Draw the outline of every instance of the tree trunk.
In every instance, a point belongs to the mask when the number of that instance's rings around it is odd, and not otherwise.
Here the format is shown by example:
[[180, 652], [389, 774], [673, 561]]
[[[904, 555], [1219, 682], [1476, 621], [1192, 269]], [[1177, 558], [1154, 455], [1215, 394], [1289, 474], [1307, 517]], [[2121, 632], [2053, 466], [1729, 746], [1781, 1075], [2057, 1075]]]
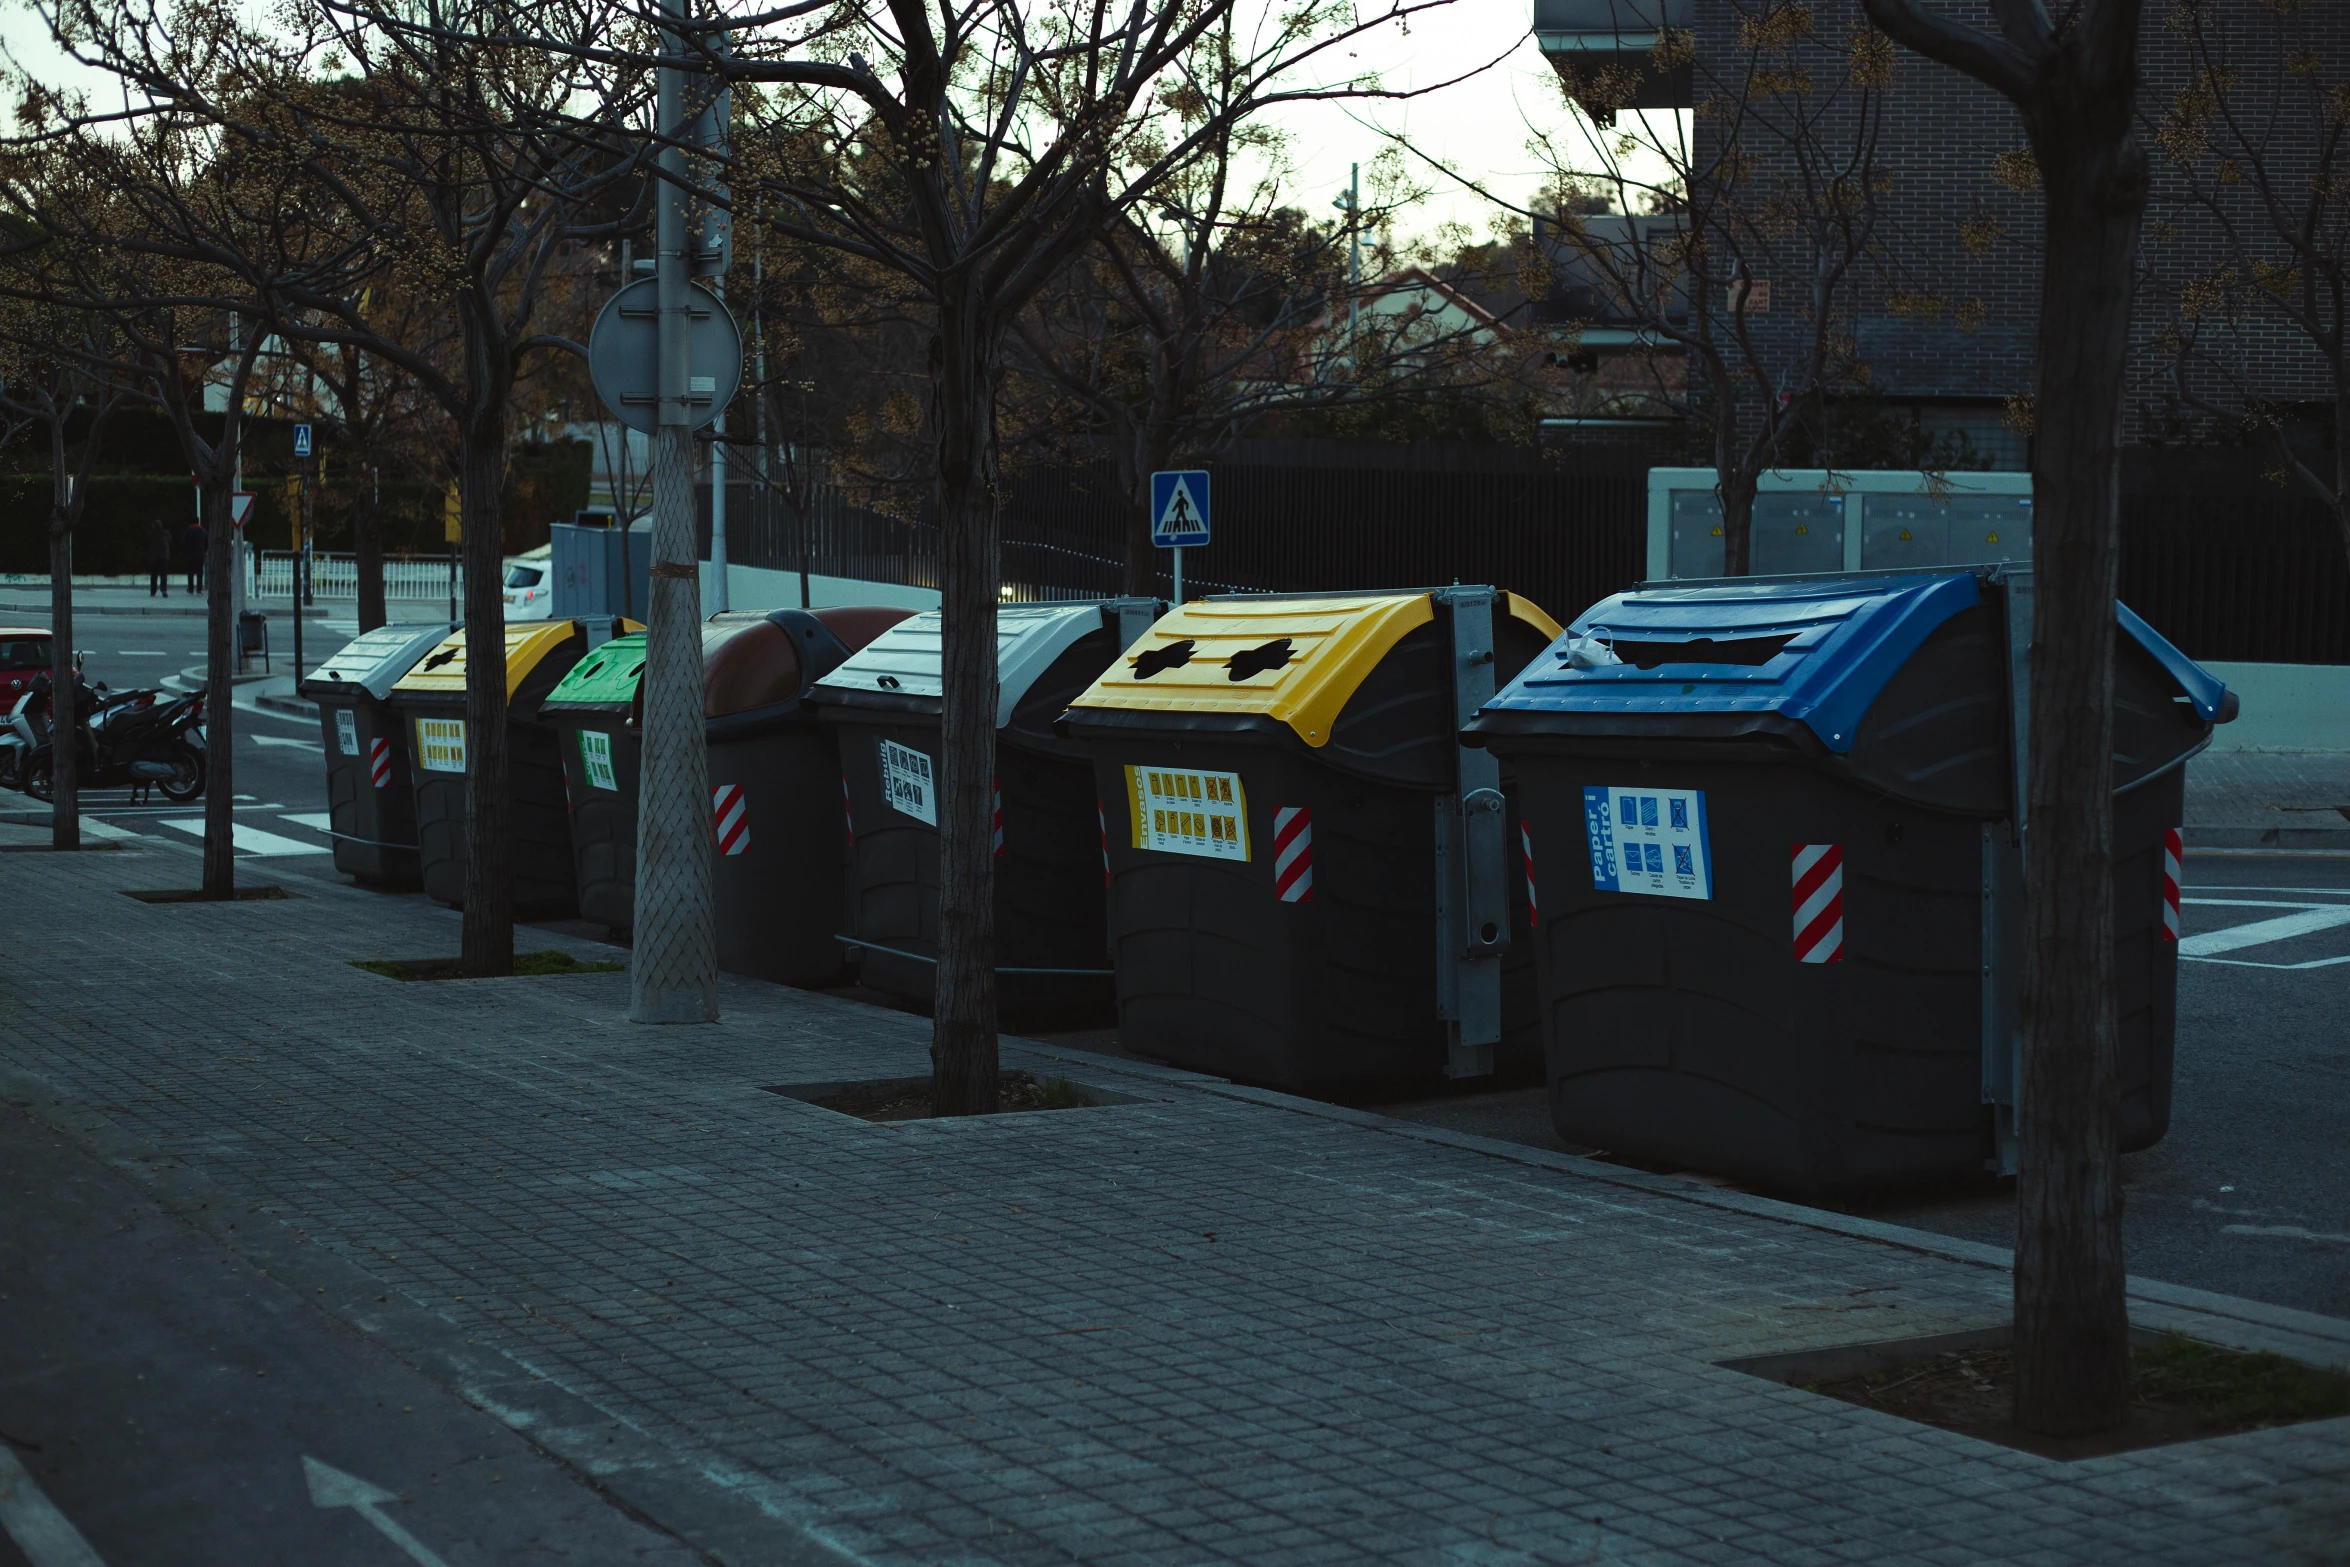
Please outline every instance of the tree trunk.
[[356, 476], [353, 517], [356, 582], [356, 629], [362, 634], [385, 625], [387, 618], [380, 512], [376, 491], [378, 477], [372, 459], [362, 462]]
[[486, 394], [477, 381], [475, 415], [461, 424], [460, 486], [466, 664], [465, 777], [468, 852], [461, 940], [461, 972], [467, 977], [498, 977], [512, 974], [514, 907], [509, 801], [506, 666], [502, 595], [500, 491], [504, 462], [504, 396]]
[[2135, 70], [2107, 71], [2090, 85], [2043, 81], [2038, 111], [2025, 115], [2046, 184], [2044, 276], [2039, 332], [2029, 779], [2015, 1301], [2016, 1421], [2027, 1430], [2069, 1435], [2118, 1427], [2129, 1415], [2128, 1335], [2119, 1179], [2112, 839], [2112, 727], [2118, 557], [2118, 456], [2134, 266], [2149, 180], [2144, 154], [2129, 136]]
[[1738, 578], [1751, 574], [1751, 533], [1754, 501], [1758, 485], [1756, 476], [1747, 468], [1741, 448], [1739, 423], [1740, 403], [1728, 374], [1718, 369], [1713, 376], [1715, 397], [1714, 420], [1715, 463], [1724, 551], [1723, 575]]
[[233, 693], [234, 689], [233, 612], [230, 582], [234, 478], [236, 470], [237, 416], [232, 403], [222, 444], [214, 455], [213, 470], [205, 475], [203, 489], [207, 536], [205, 559], [207, 620], [206, 792], [202, 892], [209, 899], [233, 899], [235, 890], [234, 837]]
[[997, 342], [980, 309], [966, 304], [941, 310], [938, 400], [942, 577], [942, 676], [939, 959], [934, 990], [933, 1111], [939, 1116], [991, 1113], [999, 1100], [993, 838], [998, 662], [996, 648], [1000, 560], [992, 420]]
[[51, 721], [53, 849], [73, 852], [80, 847], [78, 815], [79, 759], [78, 736], [78, 697], [73, 656], [72, 519], [62, 501], [54, 501], [49, 537], [52, 628]]
[[654, 519], [647, 614], [646, 661], [641, 680], [643, 723], [640, 774], [630, 1018], [641, 1023], [703, 1023], [717, 1020], [711, 850], [712, 821], [702, 698], [704, 688], [696, 559], [693, 436], [685, 425], [662, 425], [653, 436]]

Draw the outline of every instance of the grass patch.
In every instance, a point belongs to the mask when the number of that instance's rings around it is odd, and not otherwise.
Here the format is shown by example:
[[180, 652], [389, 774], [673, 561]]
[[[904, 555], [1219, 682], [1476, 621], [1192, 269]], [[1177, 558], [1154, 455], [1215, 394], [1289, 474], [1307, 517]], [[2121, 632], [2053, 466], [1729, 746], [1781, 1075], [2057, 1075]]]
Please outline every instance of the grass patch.
[[2339, 1370], [2310, 1367], [2270, 1352], [2250, 1353], [2226, 1350], [2172, 1332], [2155, 1345], [2139, 1348], [2132, 1356], [2132, 1394], [2142, 1401], [2184, 1403], [2206, 1420], [2243, 1428], [2350, 1415], [2350, 1375]]
[[[556, 975], [621, 972], [625, 965], [614, 961], [583, 962], [566, 952], [552, 950], [514, 955], [512, 977], [538, 977]], [[413, 960], [348, 960], [351, 966], [387, 978], [403, 981], [436, 981], [462, 978], [460, 958], [438, 958]]]

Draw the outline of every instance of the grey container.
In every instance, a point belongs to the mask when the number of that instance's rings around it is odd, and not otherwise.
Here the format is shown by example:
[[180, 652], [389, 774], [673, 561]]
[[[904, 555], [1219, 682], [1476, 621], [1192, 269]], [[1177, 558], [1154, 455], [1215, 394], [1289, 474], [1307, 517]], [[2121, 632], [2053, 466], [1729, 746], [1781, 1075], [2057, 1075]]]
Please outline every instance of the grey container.
[[319, 706], [335, 869], [370, 884], [411, 885], [419, 879], [418, 839], [406, 724], [386, 702], [392, 686], [452, 631], [445, 623], [387, 625], [360, 635], [336, 652], [300, 683], [299, 694]]
[[[1553, 1123], [1565, 1141], [1804, 1193], [2014, 1166], [2015, 1006], [2021, 970], [2020, 727], [2010, 691], [2024, 689], [2030, 574], [1995, 568], [1931, 575], [1748, 579], [1647, 586], [1599, 603], [1464, 728], [1515, 768], [1534, 901], [1537, 971]], [[2185, 763], [2235, 711], [2233, 695], [2123, 607], [2117, 606], [2114, 869], [2122, 1147], [2145, 1148], [2170, 1124], [2177, 965], [2175, 889]]]

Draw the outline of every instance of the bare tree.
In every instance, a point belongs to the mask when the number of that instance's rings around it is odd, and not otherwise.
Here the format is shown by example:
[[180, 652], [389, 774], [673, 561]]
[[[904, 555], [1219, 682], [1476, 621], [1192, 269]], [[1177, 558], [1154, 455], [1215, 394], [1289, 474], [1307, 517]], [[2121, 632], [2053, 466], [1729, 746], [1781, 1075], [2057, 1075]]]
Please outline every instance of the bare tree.
[[[74, 649], [73, 546], [106, 421], [130, 394], [123, 344], [103, 315], [15, 298], [0, 301], [0, 416], [12, 429], [37, 428], [44, 442], [51, 482], [47, 526], [51, 595], [51, 765], [48, 788], [52, 808], [54, 849], [79, 849], [79, 746], [75, 743], [77, 687]], [[81, 416], [78, 444], [72, 423]]]
[[2059, 1435], [2118, 1427], [2129, 1409], [2129, 1352], [2119, 1184], [2116, 985], [2111, 868], [2113, 693], [2118, 546], [2118, 454], [2138, 244], [2149, 191], [2149, 162], [2135, 132], [2141, 0], [1990, 0], [1993, 32], [1956, 21], [1926, 0], [1862, 0], [1871, 18], [1896, 41], [1996, 89], [2019, 109], [2045, 194], [2034, 479], [2034, 587], [2029, 708], [2029, 782], [2015, 1287], [2016, 1421], [2026, 1429]]
[[679, 26], [699, 66], [760, 90], [735, 106], [735, 126], [764, 131], [773, 159], [728, 170], [735, 193], [778, 238], [848, 254], [912, 284], [929, 314], [930, 419], [942, 540], [944, 665], [940, 951], [934, 1000], [933, 1105], [942, 1115], [991, 1111], [998, 1093], [991, 833], [999, 541], [996, 403], [1012, 321], [1052, 278], [1121, 215], [1155, 198], [1164, 179], [1204, 142], [1281, 101], [1376, 94], [1376, 86], [1343, 80], [1344, 40], [1443, 6], [1450, 0], [1391, 0], [1376, 12], [1316, 3], [1271, 13], [1243, 45], [1226, 105], [1205, 120], [1173, 125], [1196, 53], [1222, 24], [1233, 0], [1139, 0], [1114, 10], [1091, 0], [862, 0], [840, 5], [805, 0], [760, 14], [753, 27], [714, 18]]
[[1863, 390], [1870, 376], [1854, 330], [1857, 296], [1891, 281], [1884, 203], [1892, 174], [1880, 157], [1895, 56], [1888, 39], [1864, 23], [1838, 37], [1822, 36], [1813, 7], [1798, 0], [1733, 0], [1708, 24], [1736, 42], [1729, 50], [1699, 49], [1695, 34], [1667, 28], [1655, 52], [1657, 70], [1691, 69], [1696, 99], [1691, 118], [1635, 110], [1642, 72], [1624, 65], [1568, 74], [1558, 85], [1571, 112], [1566, 130], [1536, 129], [1528, 145], [1551, 173], [1544, 200], [1533, 216], [1596, 311], [1646, 338], [1646, 401], [1708, 425], [1728, 575], [1750, 572], [1753, 506], [1763, 472], [1787, 464], [1792, 448], [1836, 396]]
[[[2174, 279], [2176, 315], [2155, 337], [2161, 369], [2184, 406], [2255, 435], [2278, 471], [2331, 510], [2346, 557], [2350, 557], [2350, 87], [2319, 49], [2324, 21], [2289, 3], [2251, 4], [2243, 0], [2181, 0], [2168, 14], [2170, 30], [2187, 55], [2188, 72], [2153, 126], [2171, 176], [2159, 189], [2175, 196], [2155, 218], [2157, 269], [2176, 251], [2209, 261], [2188, 277]], [[2253, 343], [2303, 345], [2331, 391], [2331, 461], [2296, 449], [2274, 381], [2275, 357], [2260, 353], [2266, 376], [2249, 368]]]

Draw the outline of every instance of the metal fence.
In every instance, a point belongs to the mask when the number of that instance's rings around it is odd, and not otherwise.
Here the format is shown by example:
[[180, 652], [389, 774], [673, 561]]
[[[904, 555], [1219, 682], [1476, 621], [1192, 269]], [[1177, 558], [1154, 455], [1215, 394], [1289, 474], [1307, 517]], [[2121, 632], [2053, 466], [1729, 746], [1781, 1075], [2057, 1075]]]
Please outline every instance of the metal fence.
[[[453, 579], [449, 560], [386, 560], [384, 566], [386, 599], [447, 599], [454, 579], [460, 597], [464, 588], [461, 565]], [[291, 598], [297, 556], [291, 552], [261, 551], [247, 553], [247, 598]], [[314, 553], [311, 562], [311, 591], [313, 600], [355, 601], [357, 596], [357, 566], [355, 554]]]
[[[1229, 462], [1211, 468], [1216, 544], [1185, 552], [1186, 591], [1280, 592], [1484, 582], [1522, 592], [1562, 618], [1638, 579], [1643, 561], [1645, 491], [1637, 474], [1573, 475], [1544, 470], [1472, 472]], [[1122, 592], [1129, 507], [1104, 464], [1029, 471], [1010, 478], [1002, 515], [1002, 575], [1008, 599], [1027, 600], [1099, 596]], [[934, 516], [891, 517], [823, 491], [802, 520], [780, 497], [745, 484], [728, 486], [728, 553], [734, 564], [781, 570], [819, 573], [936, 588], [939, 531]], [[706, 489], [700, 508], [706, 558], [709, 508]], [[1162, 552], [1157, 591], [1172, 591]]]
[[2121, 598], [2182, 650], [2198, 659], [2291, 663], [2350, 664], [2350, 569], [2341, 534], [2323, 505], [2249, 472], [2233, 483], [2197, 483], [2195, 474], [2140, 475], [2174, 482], [2125, 487], [2121, 504]]

